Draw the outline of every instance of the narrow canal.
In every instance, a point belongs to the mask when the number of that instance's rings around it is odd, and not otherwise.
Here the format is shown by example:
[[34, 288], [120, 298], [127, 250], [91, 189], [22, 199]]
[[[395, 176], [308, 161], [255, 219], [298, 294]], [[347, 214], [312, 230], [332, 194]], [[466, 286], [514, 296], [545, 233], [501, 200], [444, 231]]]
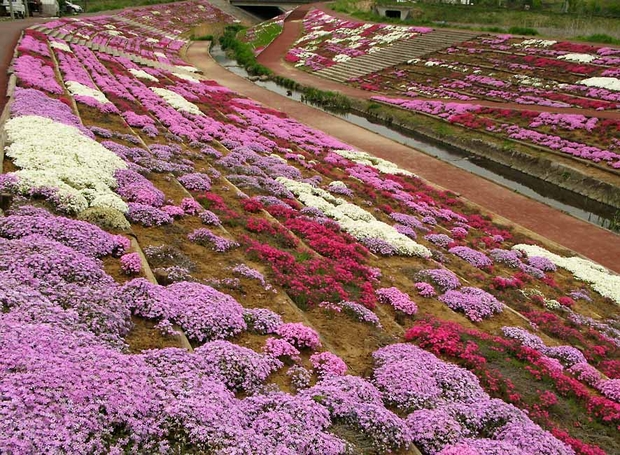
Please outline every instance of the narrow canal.
[[[474, 155], [439, 146], [397, 131], [385, 125], [371, 122], [368, 118], [354, 113], [336, 113], [318, 106], [314, 107], [397, 142], [410, 147], [472, 173], [485, 178], [526, 196], [584, 220], [615, 232], [620, 232], [620, 214], [614, 208], [577, 194], [487, 159]], [[215, 61], [233, 73], [249, 79], [247, 71], [228, 57], [218, 44], [211, 48], [211, 54]], [[254, 83], [264, 88], [303, 103], [303, 93], [285, 88], [272, 81], [255, 80]]]

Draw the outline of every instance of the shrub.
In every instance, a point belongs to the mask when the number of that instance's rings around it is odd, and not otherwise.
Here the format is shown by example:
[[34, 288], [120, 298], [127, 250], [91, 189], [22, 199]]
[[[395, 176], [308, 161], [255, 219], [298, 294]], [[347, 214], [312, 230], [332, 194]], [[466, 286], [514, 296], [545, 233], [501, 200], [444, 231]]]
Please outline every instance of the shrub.
[[508, 29], [509, 34], [519, 35], [534, 36], [539, 34], [537, 30], [532, 28], [528, 27], [513, 26]]
[[90, 207], [78, 214], [78, 219], [94, 224], [105, 230], [126, 232], [130, 230], [131, 226], [125, 217], [123, 213], [116, 209], [108, 207]]

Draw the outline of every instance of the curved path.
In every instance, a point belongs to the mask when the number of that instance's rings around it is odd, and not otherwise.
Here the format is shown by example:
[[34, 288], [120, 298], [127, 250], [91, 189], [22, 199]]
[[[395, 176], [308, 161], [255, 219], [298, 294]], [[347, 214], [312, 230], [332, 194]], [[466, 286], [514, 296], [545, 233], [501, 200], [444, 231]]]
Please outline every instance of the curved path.
[[[293, 44], [302, 35], [302, 19], [311, 8], [320, 9], [328, 14], [345, 20], [364, 21], [331, 11], [324, 3], [304, 4], [297, 8], [285, 19], [282, 32], [258, 57], [257, 61], [279, 75], [294, 80], [302, 85], [311, 86], [319, 89], [339, 92], [347, 96], [366, 99], [379, 95], [398, 98], [397, 95], [380, 92], [370, 92], [329, 80], [295, 68], [284, 61], [284, 57]], [[610, 119], [620, 119], [620, 111], [598, 111], [590, 109], [549, 107], [534, 105], [526, 105], [514, 103], [504, 103], [478, 99], [469, 101], [455, 100], [443, 100], [451, 103], [466, 104], [476, 104], [492, 108], [542, 112], [552, 112], [570, 114], [578, 114]], [[433, 98], [416, 97], [412, 99], [423, 101], [441, 101], [441, 99]]]
[[51, 20], [50, 18], [28, 18], [24, 19], [8, 20], [0, 22], [0, 112], [1, 114], [6, 103], [6, 92], [8, 84], [8, 79], [7, 70], [13, 57], [14, 49], [19, 39], [22, 30], [32, 25]]
[[230, 72], [216, 63], [208, 53], [209, 42], [194, 42], [188, 49], [186, 57], [195, 66], [203, 71], [205, 76], [241, 94], [273, 108], [280, 110], [310, 126], [321, 130], [357, 148], [393, 162], [428, 181], [459, 194], [470, 201], [533, 232], [533, 236], [542, 240], [547, 239], [572, 250], [620, 273], [620, 237], [611, 232], [563, 213], [543, 204], [516, 193], [509, 189], [446, 163], [312, 107], [274, 93]]

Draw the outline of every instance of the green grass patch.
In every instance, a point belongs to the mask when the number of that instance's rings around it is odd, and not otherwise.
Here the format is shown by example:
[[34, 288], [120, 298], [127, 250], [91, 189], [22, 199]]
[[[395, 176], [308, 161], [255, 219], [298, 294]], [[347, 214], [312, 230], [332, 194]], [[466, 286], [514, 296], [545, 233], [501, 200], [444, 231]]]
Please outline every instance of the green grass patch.
[[75, 3], [83, 7], [84, 11], [88, 13], [92, 13], [96, 12], [121, 9], [128, 7], [145, 6], [166, 3], [170, 3], [170, 0], [77, 0]]
[[338, 92], [326, 91], [310, 87], [303, 86], [293, 80], [280, 76], [275, 76], [271, 79], [282, 87], [297, 91], [302, 92], [301, 101], [324, 108], [325, 110], [337, 113], [348, 113], [351, 108], [351, 100], [346, 96]]
[[612, 36], [605, 34], [593, 34], [586, 36], [578, 36], [577, 39], [581, 41], [588, 42], [605, 44], [620, 45], [620, 39], [613, 38]]
[[534, 36], [539, 34], [537, 30], [533, 28], [529, 27], [527, 27], [513, 26], [508, 29], [508, 32], [515, 35], [519, 35]]
[[197, 37], [193, 35], [189, 38], [192, 40], [197, 41], [214, 41], [214, 39], [213, 35], [209, 34], [208, 35], [200, 36]]
[[245, 30], [244, 26], [237, 24], [234, 25], [230, 25], [225, 28], [224, 33], [219, 39], [222, 49], [231, 51], [234, 55], [234, 57], [239, 64], [244, 67], [249, 74], [256, 75], [269, 75], [272, 73], [270, 69], [258, 63], [254, 54], [254, 50], [251, 44], [242, 41], [237, 38], [240, 31]]
[[282, 26], [276, 23], [272, 23], [259, 28], [256, 31], [255, 38], [249, 43], [255, 48], [259, 48], [264, 47], [270, 44], [282, 31]]
[[[532, 29], [550, 36], [564, 37], [602, 33], [608, 34], [613, 39], [620, 39], [620, 10], [620, 3], [614, 0], [595, 11], [576, 11], [562, 14], [559, 7], [557, 11], [540, 9], [535, 6], [530, 10], [498, 8], [497, 1], [490, 2], [483, 0], [478, 1], [475, 6], [467, 5], [427, 3], [398, 3], [394, 0], [378, 0], [376, 4], [405, 6], [411, 9], [410, 18], [404, 20], [382, 17], [373, 12], [368, 3], [357, 0], [337, 0], [329, 5], [334, 11], [342, 12], [367, 21], [408, 25], [427, 25], [435, 28], [442, 27], [461, 28], [498, 33], [504, 33], [511, 27]], [[605, 0], [594, 0], [602, 4]], [[619, 4], [614, 8], [614, 2]]]

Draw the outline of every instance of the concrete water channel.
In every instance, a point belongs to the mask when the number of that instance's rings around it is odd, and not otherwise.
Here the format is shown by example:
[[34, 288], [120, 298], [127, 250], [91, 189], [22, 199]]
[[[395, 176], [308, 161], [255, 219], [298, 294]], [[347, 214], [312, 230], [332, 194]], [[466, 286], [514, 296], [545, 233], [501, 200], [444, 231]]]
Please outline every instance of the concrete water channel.
[[[395, 130], [383, 124], [375, 123], [363, 116], [351, 112], [347, 113], [334, 112], [319, 106], [312, 106], [401, 144], [405, 145], [484, 178], [585, 221], [615, 232], [620, 232], [620, 214], [614, 208], [523, 173], [485, 158], [429, 142]], [[236, 61], [229, 58], [219, 45], [211, 47], [211, 55], [216, 62], [231, 72], [245, 78], [251, 77], [246, 70], [238, 65]], [[299, 102], [303, 102], [303, 93], [285, 88], [270, 80], [255, 80], [254, 84]]]

